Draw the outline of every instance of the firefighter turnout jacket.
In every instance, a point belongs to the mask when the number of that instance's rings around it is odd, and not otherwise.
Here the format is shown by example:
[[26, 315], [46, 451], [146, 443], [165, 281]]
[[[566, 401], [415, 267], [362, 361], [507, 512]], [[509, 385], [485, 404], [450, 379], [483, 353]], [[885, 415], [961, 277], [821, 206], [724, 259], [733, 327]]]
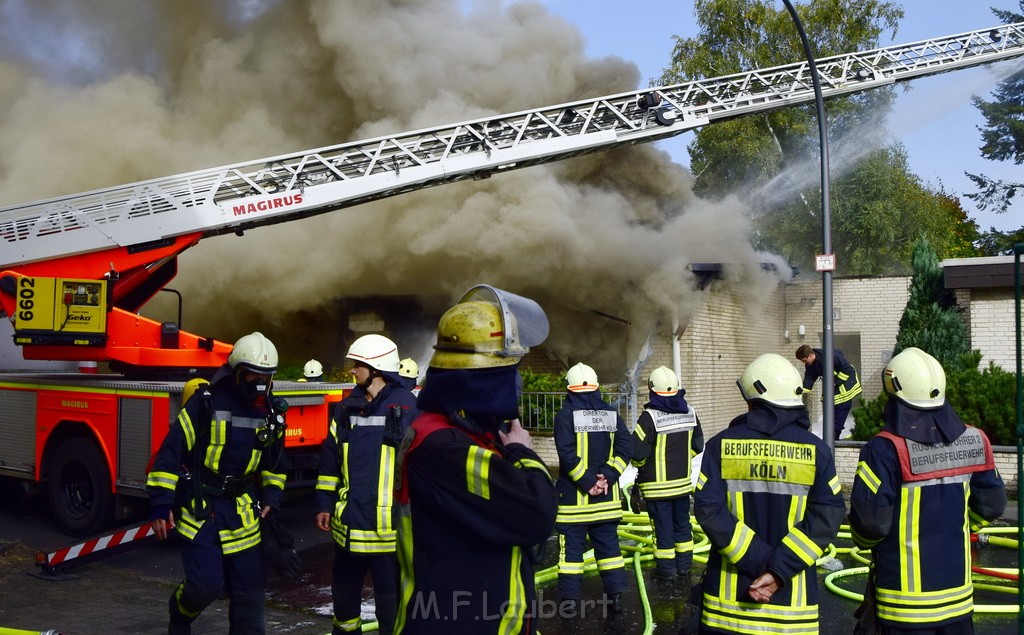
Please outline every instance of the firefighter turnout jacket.
[[402, 484], [396, 495], [399, 522], [398, 555], [401, 571], [400, 610], [396, 634], [535, 634], [537, 617], [533, 567], [529, 548], [547, 540], [553, 530], [557, 504], [550, 474], [536, 453], [522, 444], [500, 445], [493, 433], [454, 425], [447, 416], [427, 411], [414, 422], [401, 461]]
[[633, 431], [633, 451], [632, 462], [638, 469], [636, 482], [645, 499], [661, 499], [679, 497], [693, 492], [691, 471], [692, 459], [704, 449], [704, 438], [699, 418], [681, 394], [669, 397], [652, 394]]
[[[858, 395], [862, 393], [862, 388], [855, 367], [847, 360], [842, 352], [834, 349], [833, 362], [834, 390], [833, 403], [839, 404], [851, 401]], [[824, 367], [823, 363], [824, 355], [822, 349], [814, 348], [815, 360], [811, 364], [806, 365], [803, 380], [803, 386], [808, 392], [812, 389], [815, 381], [823, 375]]]
[[[557, 523], [562, 524], [589, 524], [605, 522], [618, 522], [623, 517], [619, 479], [629, 462], [632, 451], [630, 433], [619, 414], [605, 402], [597, 391], [580, 393], [568, 392], [563, 408], [555, 415], [554, 432], [560, 475], [557, 485], [559, 500]], [[603, 474], [608, 482], [608, 493], [592, 495], [588, 491], [598, 482], [598, 474]]]
[[396, 532], [392, 511], [393, 494], [396, 484], [396, 452], [403, 436], [419, 413], [413, 395], [399, 383], [388, 381], [370, 402], [364, 388], [358, 387], [335, 406], [329, 428], [329, 433], [321, 448], [316, 489], [316, 511], [331, 513], [331, 530], [335, 543], [353, 553], [370, 555], [395, 552]]
[[[176, 529], [186, 540], [193, 541], [205, 523], [216, 523], [222, 554], [229, 555], [260, 545], [260, 505], [280, 509], [286, 477], [283, 464], [284, 426], [269, 420], [272, 414], [266, 406], [246, 404], [231, 388], [230, 377], [197, 391], [180, 412], [155, 457], [147, 482], [154, 517], [167, 518], [166, 511], [175, 506]], [[257, 493], [257, 484], [262, 484], [262, 501]], [[182, 466], [188, 466], [188, 474], [182, 473]]]
[[[734, 419], [726, 429], [707, 442], [694, 498], [694, 515], [713, 545], [703, 580], [702, 627], [709, 632], [736, 632], [786, 635], [818, 632], [818, 591], [814, 565], [836, 535], [846, 511], [832, 455], [825, 442], [810, 432], [807, 410], [776, 408], [762, 402], [752, 402], [753, 410]], [[748, 592], [752, 582], [767, 571], [781, 584], [768, 603], [754, 602]]]
[[877, 618], [881, 623], [899, 629], [934, 628], [970, 618], [973, 612], [973, 590], [971, 566], [970, 534], [1004, 512], [1006, 497], [1003, 482], [994, 467], [993, 454], [985, 433], [969, 425], [950, 443], [922, 443], [894, 433], [889, 425], [862, 448], [852, 491], [850, 522], [854, 540], [859, 547], [872, 549]]

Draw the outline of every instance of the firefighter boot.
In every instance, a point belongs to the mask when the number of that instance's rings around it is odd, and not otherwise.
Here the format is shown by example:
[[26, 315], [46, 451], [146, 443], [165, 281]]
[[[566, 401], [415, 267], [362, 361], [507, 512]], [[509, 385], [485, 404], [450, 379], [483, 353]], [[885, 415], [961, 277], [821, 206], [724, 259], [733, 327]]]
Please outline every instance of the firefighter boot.
[[653, 577], [658, 580], [669, 581], [675, 580], [677, 576], [676, 569], [676, 561], [662, 558], [656, 560], [656, 565], [653, 573]]
[[606, 594], [605, 597], [609, 611], [614, 614], [622, 613], [623, 609], [621, 598], [621, 592], [610, 594]]
[[381, 635], [390, 635], [393, 633], [398, 611], [398, 600], [397, 595], [386, 595], [380, 595], [375, 598], [375, 612], [378, 623], [378, 633]]
[[169, 614], [168, 635], [191, 635], [192, 631], [191, 626], [191, 620], [183, 616], [180, 612], [178, 607], [177, 594], [174, 592], [168, 600]]
[[677, 569], [678, 575], [681, 577], [688, 578], [693, 559], [692, 552], [686, 552], [682, 553], [677, 553], [675, 560], [675, 564]]

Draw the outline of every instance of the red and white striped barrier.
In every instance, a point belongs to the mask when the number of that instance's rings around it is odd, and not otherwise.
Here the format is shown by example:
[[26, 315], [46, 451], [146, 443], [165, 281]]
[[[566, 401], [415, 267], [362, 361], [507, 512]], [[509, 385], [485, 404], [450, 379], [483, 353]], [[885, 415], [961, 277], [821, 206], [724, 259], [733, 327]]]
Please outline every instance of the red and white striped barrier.
[[119, 529], [109, 534], [97, 536], [78, 543], [49, 552], [38, 552], [36, 556], [36, 564], [49, 573], [56, 573], [58, 568], [65, 568], [82, 564], [87, 556], [93, 556], [87, 559], [91, 560], [107, 555], [112, 555], [115, 549], [122, 551], [142, 544], [142, 542], [155, 537], [151, 520], [137, 525]]

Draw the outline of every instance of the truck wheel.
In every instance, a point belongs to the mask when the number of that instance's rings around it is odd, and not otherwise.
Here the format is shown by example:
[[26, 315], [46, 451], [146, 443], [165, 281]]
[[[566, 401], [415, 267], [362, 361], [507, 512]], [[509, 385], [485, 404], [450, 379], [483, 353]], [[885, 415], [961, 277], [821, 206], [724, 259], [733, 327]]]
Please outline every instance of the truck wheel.
[[80, 437], [67, 440], [55, 451], [49, 472], [48, 491], [50, 508], [55, 520], [65, 533], [75, 537], [81, 537], [100, 532], [111, 521], [114, 504], [114, 497], [111, 491], [110, 475], [103, 457], [97, 445], [90, 439]]

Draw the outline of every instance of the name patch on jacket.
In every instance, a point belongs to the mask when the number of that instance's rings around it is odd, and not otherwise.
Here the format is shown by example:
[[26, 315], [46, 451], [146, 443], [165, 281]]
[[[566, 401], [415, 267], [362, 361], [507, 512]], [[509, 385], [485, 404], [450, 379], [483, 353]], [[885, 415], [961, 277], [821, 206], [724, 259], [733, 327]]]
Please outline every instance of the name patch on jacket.
[[900, 461], [905, 481], [913, 481], [965, 474], [992, 469], [994, 465], [987, 437], [978, 429], [968, 425], [966, 430], [950, 444], [924, 444], [896, 436], [885, 431], [878, 433], [894, 442]]
[[664, 434], [682, 431], [696, 427], [696, 416], [695, 412], [692, 408], [686, 413], [682, 413], [674, 412], [670, 413], [657, 410], [646, 410], [652, 418], [655, 429], [659, 433]]
[[617, 419], [615, 411], [607, 410], [578, 410], [573, 412], [573, 417], [574, 431], [578, 433], [601, 432], [616, 432], [616, 427]]
[[815, 449], [814, 445], [764, 440], [727, 439], [722, 441], [721, 453], [722, 477], [726, 480], [745, 480], [782, 482], [803, 485], [813, 485], [815, 475]]

